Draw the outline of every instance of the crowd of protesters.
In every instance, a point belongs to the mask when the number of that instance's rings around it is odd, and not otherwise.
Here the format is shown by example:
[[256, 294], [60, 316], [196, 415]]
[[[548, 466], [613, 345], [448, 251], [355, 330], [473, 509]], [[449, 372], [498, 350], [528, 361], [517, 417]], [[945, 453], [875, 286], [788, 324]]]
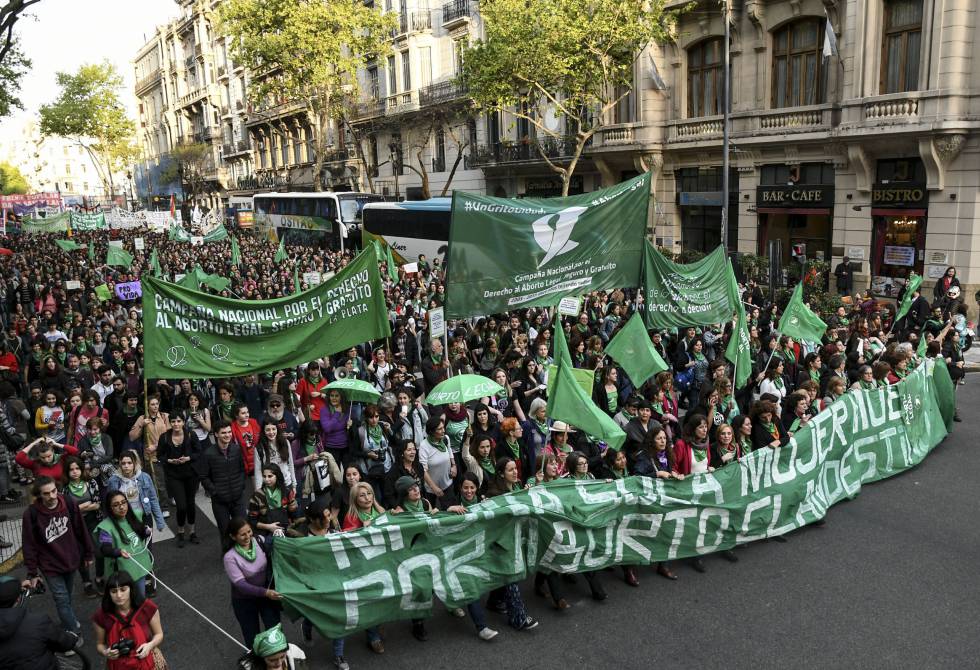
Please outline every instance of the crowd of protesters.
[[[362, 529], [384, 512], [462, 513], [480, 500], [559, 479], [614, 479], [635, 475], [678, 479], [727, 466], [757, 449], [776, 448], [848, 390], [897, 383], [915, 367], [920, 338], [926, 338], [925, 356], [945, 358], [954, 381], [961, 381], [968, 323], [954, 268], [939, 282], [931, 302], [916, 291], [909, 314], [898, 323], [869, 296], [857, 296], [824, 317], [829, 327], [822, 343], [800, 343], [775, 331], [780, 311], [751, 280], [744, 288], [754, 366], [746, 388], [733, 389], [731, 365], [722, 356], [732, 324], [649, 332], [653, 345], [672, 367], [637, 387], [603, 350], [642, 301], [634, 290], [589, 294], [578, 317], [556, 320], [554, 310], [534, 309], [451, 323], [446, 342], [428, 337], [426, 312], [445, 301], [442, 259], [419, 259], [418, 272], [384, 280], [393, 335], [385, 341], [368, 342], [292, 369], [234, 379], [144, 379], [141, 310], [139, 301], [99, 300], [95, 286], [134, 281], [148, 271], [150, 250], [157, 250], [164, 275], [172, 279], [198, 266], [232, 280], [226, 295], [246, 300], [274, 298], [292, 293], [294, 272], [337, 272], [354, 255], [287, 241], [288, 261], [275, 263], [276, 243], [262, 236], [240, 235], [241, 265], [234, 264], [228, 242], [194, 246], [141, 230], [75, 233], [75, 242], [94, 245], [94, 253], [59, 250], [52, 234], [0, 239], [14, 254], [0, 257], [0, 317], [5, 331], [0, 346], [0, 501], [16, 501], [29, 484], [36, 499], [24, 516], [23, 544], [28, 581], [47, 580], [65, 631], [81, 630], [72, 608], [73, 576], [78, 571], [85, 596], [104, 598], [94, 624], [99, 649], [113, 666], [114, 613], [142, 612], [140, 658], [149, 669], [164, 637], [153, 595], [152, 528], [173, 527], [177, 550], [203, 541], [219, 547], [245, 645], [264, 645], [280, 619], [280, 603], [266, 555], [277, 537], [318, 535]], [[619, 451], [547, 415], [546, 384], [554, 327], [564, 328], [574, 365], [594, 372], [594, 403], [623, 427], [628, 439]], [[451, 614], [470, 619], [480, 639], [491, 640], [499, 633], [488, 625], [486, 609], [502, 613], [518, 632], [538, 626], [518, 585], [512, 584]], [[470, 404], [428, 405], [425, 394], [452, 373], [477, 373], [497, 381], [505, 391]], [[576, 577], [540, 573], [533, 592], [565, 611]], [[381, 394], [377, 404], [349, 403], [341, 392], [323, 388], [340, 377], [367, 380]], [[133, 251], [136, 236], [146, 244], [128, 271], [102, 266], [110, 237]], [[197, 523], [195, 497], [201, 486], [209, 498], [218, 529], [212, 536]], [[607, 598], [600, 573], [581, 574], [594, 600]], [[370, 628], [366, 642], [375, 653], [385, 652], [382, 632]], [[345, 669], [344, 639], [333, 640], [334, 664]], [[414, 637], [428, 639], [425, 620], [411, 622]], [[667, 579], [678, 579], [673, 566], [662, 562], [656, 572]], [[640, 586], [636, 568], [623, 567], [626, 584]], [[707, 570], [702, 558], [689, 563], [698, 572]], [[306, 621], [302, 637], [311, 641], [314, 629]], [[65, 531], [52, 541], [54, 527]]]

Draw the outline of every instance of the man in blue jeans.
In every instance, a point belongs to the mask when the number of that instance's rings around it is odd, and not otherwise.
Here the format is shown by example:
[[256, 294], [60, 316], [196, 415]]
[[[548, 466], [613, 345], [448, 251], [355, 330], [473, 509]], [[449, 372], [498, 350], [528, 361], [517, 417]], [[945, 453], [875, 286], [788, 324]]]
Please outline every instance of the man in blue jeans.
[[43, 576], [54, 598], [61, 623], [66, 632], [80, 634], [80, 625], [72, 608], [72, 594], [75, 573], [83, 563], [89, 567], [93, 561], [93, 545], [78, 506], [58, 493], [55, 481], [51, 477], [36, 478], [32, 491], [35, 501], [24, 511], [22, 527], [23, 551], [27, 574], [27, 580], [32, 588], [37, 586]]

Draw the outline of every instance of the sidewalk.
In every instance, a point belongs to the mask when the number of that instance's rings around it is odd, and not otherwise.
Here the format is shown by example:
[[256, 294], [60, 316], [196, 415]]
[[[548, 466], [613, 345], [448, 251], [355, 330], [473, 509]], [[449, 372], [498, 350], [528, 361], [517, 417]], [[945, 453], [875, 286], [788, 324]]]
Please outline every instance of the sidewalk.
[[980, 371], [980, 347], [976, 341], [973, 346], [964, 354], [964, 369], [968, 372], [976, 372]]

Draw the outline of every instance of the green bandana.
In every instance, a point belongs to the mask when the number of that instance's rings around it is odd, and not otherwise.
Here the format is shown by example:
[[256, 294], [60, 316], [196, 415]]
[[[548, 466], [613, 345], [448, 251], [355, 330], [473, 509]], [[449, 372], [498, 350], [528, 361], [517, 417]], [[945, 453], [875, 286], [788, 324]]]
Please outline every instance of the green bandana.
[[130, 417], [135, 416], [139, 413], [139, 408], [138, 406], [131, 409], [128, 404], [123, 406], [123, 411], [125, 415]]
[[862, 379], [860, 382], [860, 387], [865, 390], [873, 390], [878, 387], [875, 381], [867, 382]]
[[436, 449], [441, 452], [445, 452], [447, 449], [447, 445], [444, 441], [440, 441], [436, 440], [433, 436], [429, 435], [428, 438], [429, 443]]
[[89, 435], [88, 438], [90, 445], [97, 447], [101, 446], [102, 442], [102, 435], [100, 432], [99, 435], [95, 437]]
[[425, 512], [422, 499], [417, 500], [419, 501], [414, 501], [405, 500], [401, 505], [404, 511], [416, 513], [421, 513]]
[[252, 650], [259, 658], [266, 658], [287, 650], [289, 646], [280, 624], [277, 625], [257, 635], [254, 639]]
[[219, 413], [221, 416], [230, 417], [233, 404], [233, 401], [229, 401], [227, 402], [219, 402], [218, 405], [219, 409]]
[[247, 561], [252, 563], [256, 557], [256, 550], [257, 544], [253, 537], [248, 549], [244, 549], [236, 542], [234, 546], [235, 551]]
[[367, 425], [367, 433], [369, 438], [374, 444], [381, 445], [383, 437], [383, 431], [382, 427], [380, 423], [372, 427], [369, 425]]
[[88, 489], [86, 482], [82, 481], [76, 482], [68, 481], [68, 489], [73, 497], [80, 498], [84, 497]]
[[261, 488], [266, 497], [267, 503], [270, 509], [279, 509], [282, 505], [282, 490], [277, 486], [271, 489], [266, 487]]
[[373, 506], [366, 512], [364, 512], [359, 509], [356, 510], [356, 513], [359, 519], [363, 522], [371, 521], [381, 515]]
[[513, 443], [508, 440], [506, 443], [511, 452], [515, 459], [520, 460], [520, 446], [519, 442], [513, 442]]
[[312, 455], [316, 452], [316, 447], [317, 441], [315, 436], [314, 436], [302, 445], [307, 456]]
[[812, 369], [810, 370], [809, 371], [809, 376], [811, 380], [818, 383], [819, 385], [820, 379], [820, 372]]
[[437, 365], [441, 363], [443, 356], [442, 354], [433, 354], [430, 352], [429, 356], [432, 362], [432, 363]]
[[543, 423], [532, 417], [532, 421], [542, 434], [547, 435], [549, 432], [549, 428], [546, 419]]
[[708, 455], [706, 449], [701, 449], [697, 448], [692, 445], [692, 454], [694, 461], [699, 463], [705, 461]]
[[492, 476], [496, 474], [495, 464], [491, 458], [488, 457], [480, 460], [480, 465], [483, 470], [487, 473]]

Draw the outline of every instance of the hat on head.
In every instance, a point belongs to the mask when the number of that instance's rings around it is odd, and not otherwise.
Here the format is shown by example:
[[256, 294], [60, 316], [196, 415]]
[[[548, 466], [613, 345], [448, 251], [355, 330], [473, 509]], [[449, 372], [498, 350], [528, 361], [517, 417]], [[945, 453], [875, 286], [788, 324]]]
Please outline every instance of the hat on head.
[[395, 483], [395, 490], [399, 498], [404, 498], [412, 487], [417, 486], [418, 482], [413, 477], [405, 475], [398, 478]]
[[287, 650], [289, 645], [282, 630], [281, 623], [258, 634], [255, 638], [253, 644], [253, 652], [261, 658], [265, 658], [281, 652]]
[[549, 429], [550, 432], [569, 433], [573, 433], [577, 431], [572, 428], [566, 423], [562, 421], [554, 421], [552, 425]]
[[0, 608], [6, 608], [13, 607], [16, 603], [20, 596], [20, 583], [15, 579], [8, 576], [0, 577]]
[[274, 403], [278, 403], [282, 404], [284, 401], [283, 396], [278, 394], [269, 394], [267, 404], [270, 405]]

